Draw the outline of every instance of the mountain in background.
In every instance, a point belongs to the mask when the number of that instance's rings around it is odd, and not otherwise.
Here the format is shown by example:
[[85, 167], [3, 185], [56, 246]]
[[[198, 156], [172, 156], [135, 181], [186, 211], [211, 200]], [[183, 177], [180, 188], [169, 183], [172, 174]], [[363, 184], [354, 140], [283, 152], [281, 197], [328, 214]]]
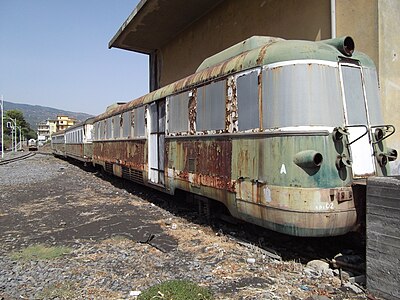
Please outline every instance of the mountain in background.
[[32, 129], [37, 130], [37, 123], [44, 121], [48, 119], [56, 119], [57, 115], [64, 115], [75, 118], [79, 121], [83, 121], [88, 118], [92, 117], [92, 115], [84, 113], [66, 111], [49, 107], [42, 106], [36, 105], [22, 104], [4, 101], [4, 111], [12, 110], [16, 109], [22, 111], [25, 119], [30, 125]]

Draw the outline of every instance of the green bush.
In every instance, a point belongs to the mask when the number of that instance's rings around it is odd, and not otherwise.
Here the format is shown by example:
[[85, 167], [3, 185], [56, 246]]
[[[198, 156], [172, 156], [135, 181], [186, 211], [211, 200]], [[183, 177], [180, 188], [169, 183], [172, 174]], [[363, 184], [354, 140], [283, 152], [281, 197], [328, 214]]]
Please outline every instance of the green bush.
[[205, 288], [199, 286], [195, 283], [191, 282], [187, 280], [170, 280], [153, 286], [143, 292], [138, 298], [138, 300], [202, 300], [209, 300], [213, 299], [212, 294]]

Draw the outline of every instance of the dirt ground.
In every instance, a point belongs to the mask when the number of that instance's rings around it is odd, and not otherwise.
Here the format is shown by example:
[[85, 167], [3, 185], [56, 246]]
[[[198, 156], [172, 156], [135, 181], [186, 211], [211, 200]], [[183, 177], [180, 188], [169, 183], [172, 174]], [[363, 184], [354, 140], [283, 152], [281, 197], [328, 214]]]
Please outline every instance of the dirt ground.
[[[0, 299], [25, 298], [29, 299], [46, 298], [50, 291], [64, 290], [64, 294], [59, 292], [55, 298], [102, 299], [134, 299], [131, 291], [141, 291], [150, 286], [168, 279], [188, 279], [210, 289], [217, 299], [367, 299], [364, 292], [356, 293], [348, 288], [344, 288], [338, 276], [319, 272], [307, 272], [303, 256], [297, 254], [270, 256], [255, 244], [244, 242], [236, 232], [237, 228], [210, 226], [202, 222], [194, 212], [187, 211], [187, 207], [175, 206], [172, 200], [155, 191], [49, 156], [39, 154], [31, 158], [0, 167], [0, 243], [1, 249], [0, 270]], [[51, 262], [13, 261], [10, 257], [10, 253], [35, 244], [70, 246], [72, 253]], [[304, 253], [316, 251], [305, 247], [306, 242], [300, 247]], [[291, 237], [285, 237], [281, 241], [287, 240], [290, 246]]]

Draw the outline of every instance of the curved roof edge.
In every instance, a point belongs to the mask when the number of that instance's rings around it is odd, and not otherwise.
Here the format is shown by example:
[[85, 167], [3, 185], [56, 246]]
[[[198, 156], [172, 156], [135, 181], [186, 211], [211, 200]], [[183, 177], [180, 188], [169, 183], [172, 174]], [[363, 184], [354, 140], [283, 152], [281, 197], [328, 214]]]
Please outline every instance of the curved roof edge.
[[[205, 83], [235, 73], [256, 67], [279, 62], [298, 60], [322, 60], [334, 62], [338, 62], [344, 55], [335, 47], [322, 41], [316, 42], [312, 41], [275, 39], [268, 37], [264, 37], [267, 43], [229, 58], [216, 64], [206, 67], [195, 73], [125, 104], [121, 105], [114, 109], [111, 109], [96, 117], [95, 122], [134, 108], [182, 91], [197, 85]], [[363, 53], [355, 51], [351, 57], [345, 58], [359, 61], [362, 66], [376, 68], [373, 62], [368, 56]], [[217, 53], [216, 56], [215, 61], [219, 61], [222, 56], [218, 59]], [[240, 45], [241, 43], [232, 46]]]

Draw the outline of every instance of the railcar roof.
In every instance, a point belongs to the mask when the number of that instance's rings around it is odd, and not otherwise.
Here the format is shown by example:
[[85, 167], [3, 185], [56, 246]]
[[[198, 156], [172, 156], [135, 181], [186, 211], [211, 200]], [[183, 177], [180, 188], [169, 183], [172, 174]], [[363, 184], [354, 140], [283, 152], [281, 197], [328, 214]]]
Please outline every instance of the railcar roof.
[[[277, 38], [265, 37], [254, 37], [235, 45], [205, 60], [200, 66], [197, 72], [189, 76], [168, 85], [125, 104], [121, 105], [114, 109], [108, 110], [104, 113], [96, 117], [95, 122], [140, 106], [177, 93], [219, 78], [242, 71], [260, 66], [281, 62], [299, 60], [320, 60], [334, 62], [338, 62], [340, 58], [344, 56], [336, 47], [323, 41], [318, 41], [286, 40]], [[361, 52], [355, 51], [350, 58], [354, 60], [358, 60], [362, 66], [375, 68], [373, 61], [366, 55]], [[241, 45], [252, 39], [248, 46], [244, 47], [245, 52], [240, 52], [231, 48]], [[231, 56], [237, 51], [239, 54]], [[264, 44], [259, 42], [264, 40]]]
[[64, 135], [65, 131], [66, 130], [59, 130], [59, 131], [52, 133], [52, 137], [62, 135]]

